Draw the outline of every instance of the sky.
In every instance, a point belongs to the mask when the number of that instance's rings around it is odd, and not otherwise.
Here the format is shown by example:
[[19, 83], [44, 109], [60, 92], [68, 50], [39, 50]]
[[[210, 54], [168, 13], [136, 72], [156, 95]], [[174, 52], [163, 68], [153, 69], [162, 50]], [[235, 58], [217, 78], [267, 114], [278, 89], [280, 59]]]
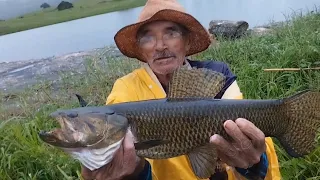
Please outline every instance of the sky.
[[[0, 0], [0, 18], [1, 20], [5, 20], [10, 18], [14, 18], [22, 15], [28, 13], [33, 12], [39, 10], [41, 10], [40, 5], [46, 2], [47, 3], [51, 6], [56, 6], [63, 0]], [[72, 2], [76, 0], [64, 0], [67, 1]]]

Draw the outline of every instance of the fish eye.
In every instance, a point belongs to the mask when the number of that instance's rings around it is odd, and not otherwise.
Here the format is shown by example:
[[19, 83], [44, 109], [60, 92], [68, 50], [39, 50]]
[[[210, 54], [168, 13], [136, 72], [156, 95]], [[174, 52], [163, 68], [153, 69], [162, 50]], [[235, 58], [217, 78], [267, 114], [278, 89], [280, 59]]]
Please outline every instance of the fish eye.
[[113, 112], [107, 112], [104, 114], [108, 115], [112, 115], [115, 114], [114, 110]]
[[72, 113], [68, 113], [67, 115], [69, 118], [73, 118], [78, 117], [78, 113], [76, 112], [70, 112]]

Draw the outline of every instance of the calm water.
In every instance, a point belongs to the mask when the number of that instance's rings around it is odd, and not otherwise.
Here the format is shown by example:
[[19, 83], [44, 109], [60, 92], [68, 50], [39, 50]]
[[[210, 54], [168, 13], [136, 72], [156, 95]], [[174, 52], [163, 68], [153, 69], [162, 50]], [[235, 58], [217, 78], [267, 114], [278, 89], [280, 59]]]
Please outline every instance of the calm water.
[[[135, 22], [142, 8], [140, 7], [124, 11], [115, 12], [81, 19], [30, 30], [11, 34], [0, 37], [0, 62], [5, 62], [44, 58], [53, 56], [57, 56], [73, 52], [89, 50], [94, 48], [98, 48], [114, 44], [114, 35], [119, 29], [128, 24]], [[293, 11], [300, 11], [311, 10], [320, 4], [320, 0], [230, 0], [178, 0], [185, 7], [186, 11], [196, 17], [202, 23], [204, 27], [208, 28], [209, 22], [214, 19], [239, 20], [246, 20], [251, 27], [264, 24], [273, 21], [278, 21], [285, 20], [285, 15], [290, 15]]]

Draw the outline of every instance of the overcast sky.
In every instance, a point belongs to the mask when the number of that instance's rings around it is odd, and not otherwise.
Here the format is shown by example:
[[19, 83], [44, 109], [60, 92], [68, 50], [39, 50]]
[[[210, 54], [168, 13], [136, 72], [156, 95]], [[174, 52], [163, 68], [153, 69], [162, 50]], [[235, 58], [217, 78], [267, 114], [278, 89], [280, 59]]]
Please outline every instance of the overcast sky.
[[[0, 0], [0, 19], [5, 19], [17, 17], [21, 15], [39, 10], [41, 10], [40, 5], [45, 2], [49, 4], [51, 6], [56, 6], [63, 0]], [[76, 0], [66, 0], [65, 1], [73, 2]]]

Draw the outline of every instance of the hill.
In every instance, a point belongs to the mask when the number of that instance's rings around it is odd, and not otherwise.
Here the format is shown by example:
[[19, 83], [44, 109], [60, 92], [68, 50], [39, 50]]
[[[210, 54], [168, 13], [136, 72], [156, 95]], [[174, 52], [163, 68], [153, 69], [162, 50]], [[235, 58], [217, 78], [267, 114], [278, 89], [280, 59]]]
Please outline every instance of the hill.
[[0, 21], [0, 35], [2, 35], [21, 31], [53, 24], [64, 22], [68, 21], [87, 17], [116, 11], [128, 9], [141, 6], [145, 4], [146, 0], [89, 0], [91, 1], [85, 0], [79, 0], [73, 3], [73, 8], [60, 11], [57, 10], [57, 7], [53, 7], [47, 8], [37, 12], [24, 15], [14, 19], [10, 19], [5, 21]]

